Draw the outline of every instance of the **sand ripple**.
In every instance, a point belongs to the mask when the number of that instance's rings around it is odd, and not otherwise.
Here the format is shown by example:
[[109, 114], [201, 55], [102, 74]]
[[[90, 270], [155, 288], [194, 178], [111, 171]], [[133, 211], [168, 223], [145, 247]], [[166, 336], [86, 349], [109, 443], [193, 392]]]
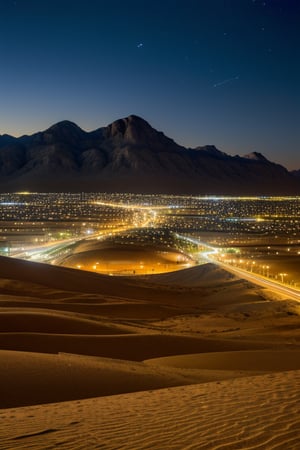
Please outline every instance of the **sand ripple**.
[[300, 371], [291, 371], [219, 382], [128, 394], [55, 404], [3, 410], [0, 414], [0, 449], [78, 449], [135, 450], [152, 449], [185, 450], [247, 450], [298, 450], [300, 446]]

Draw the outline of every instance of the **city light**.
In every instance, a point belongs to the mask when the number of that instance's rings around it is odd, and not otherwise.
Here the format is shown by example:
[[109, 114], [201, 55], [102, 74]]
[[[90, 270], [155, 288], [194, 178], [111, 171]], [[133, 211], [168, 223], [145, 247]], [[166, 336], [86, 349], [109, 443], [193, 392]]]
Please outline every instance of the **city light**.
[[[144, 195], [136, 194], [74, 193], [41, 194], [29, 193], [0, 194], [0, 254], [60, 265], [68, 265], [79, 270], [89, 270], [99, 273], [126, 275], [151, 274], [160, 271], [170, 271], [210, 261], [240, 270], [240, 277], [245, 273], [299, 289], [300, 283], [299, 265], [300, 237], [299, 197], [251, 197]], [[115, 258], [104, 249], [110, 245], [119, 256], [112, 265]], [[121, 249], [130, 249], [127, 259], [121, 257]], [[143, 255], [149, 252], [154, 256], [148, 260]], [[91, 256], [83, 256], [88, 247]], [[168, 256], [169, 260], [164, 262], [161, 258]], [[137, 252], [138, 246], [142, 251], [142, 255]], [[136, 258], [132, 255], [136, 251]]]

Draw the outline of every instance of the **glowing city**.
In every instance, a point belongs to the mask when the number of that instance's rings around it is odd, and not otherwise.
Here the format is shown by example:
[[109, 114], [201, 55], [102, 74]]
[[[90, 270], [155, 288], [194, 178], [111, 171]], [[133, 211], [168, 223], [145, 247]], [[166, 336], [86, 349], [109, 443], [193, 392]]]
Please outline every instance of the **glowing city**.
[[300, 258], [300, 232], [299, 197], [209, 197], [123, 194], [71, 193], [61, 194], [19, 193], [15, 194], [1, 194], [0, 199], [1, 210], [0, 247], [2, 255], [42, 262], [112, 275], [141, 275], [172, 271], [211, 261], [235, 272], [240, 276], [259, 283], [275, 283], [297, 293], [300, 288], [299, 262]]

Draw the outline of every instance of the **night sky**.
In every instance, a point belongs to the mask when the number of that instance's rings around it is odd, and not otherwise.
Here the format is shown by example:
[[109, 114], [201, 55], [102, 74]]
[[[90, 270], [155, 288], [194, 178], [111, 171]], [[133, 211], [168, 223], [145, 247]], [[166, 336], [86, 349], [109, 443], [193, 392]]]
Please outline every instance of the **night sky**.
[[47, 128], [55, 122], [66, 119], [74, 121], [84, 129], [90, 130], [104, 126], [119, 118], [134, 114], [139, 115], [179, 143], [189, 147], [211, 144], [230, 154], [244, 154], [254, 151], [261, 152], [269, 159], [292, 169], [300, 167], [300, 0], [121, 0], [0, 0], [0, 39], [1, 59], [0, 82], [0, 132], [16, 135], [28, 134]]

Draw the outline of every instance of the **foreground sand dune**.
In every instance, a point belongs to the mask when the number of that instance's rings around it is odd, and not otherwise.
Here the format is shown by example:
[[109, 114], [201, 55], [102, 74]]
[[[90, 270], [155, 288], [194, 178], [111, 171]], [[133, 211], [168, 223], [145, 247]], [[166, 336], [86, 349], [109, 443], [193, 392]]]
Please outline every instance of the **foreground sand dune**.
[[300, 449], [298, 405], [300, 370], [300, 307], [296, 302], [239, 279], [211, 264], [167, 274], [128, 278], [108, 277], [86, 272], [0, 257], [0, 449], [57, 449], [184, 449], [285, 449]]
[[217, 352], [174, 356], [162, 358], [150, 359], [143, 362], [138, 362], [108, 358], [82, 356], [62, 353], [54, 355], [50, 354], [34, 353], [0, 350], [0, 386], [5, 387], [1, 394], [1, 408], [39, 404], [110, 395], [176, 386], [200, 383], [209, 381], [243, 377], [268, 372], [289, 371], [295, 369], [300, 369], [300, 351], [279, 351], [273, 350], [253, 351]]
[[80, 449], [131, 450], [135, 449], [204, 450], [234, 450], [238, 449], [265, 450], [298, 450], [300, 441], [300, 371], [264, 375], [204, 384], [179, 387], [148, 392], [144, 392], [47, 405], [4, 410], [0, 411], [0, 423], [1, 449], [55, 449], [59, 448], [76, 450]]
[[50, 355], [34, 353], [7, 351], [0, 351], [0, 384], [3, 390], [1, 394], [1, 408], [62, 401], [101, 396], [181, 385], [197, 381], [195, 376], [182, 375], [178, 372], [164, 369], [159, 366], [115, 359], [90, 357], [66, 354]]

